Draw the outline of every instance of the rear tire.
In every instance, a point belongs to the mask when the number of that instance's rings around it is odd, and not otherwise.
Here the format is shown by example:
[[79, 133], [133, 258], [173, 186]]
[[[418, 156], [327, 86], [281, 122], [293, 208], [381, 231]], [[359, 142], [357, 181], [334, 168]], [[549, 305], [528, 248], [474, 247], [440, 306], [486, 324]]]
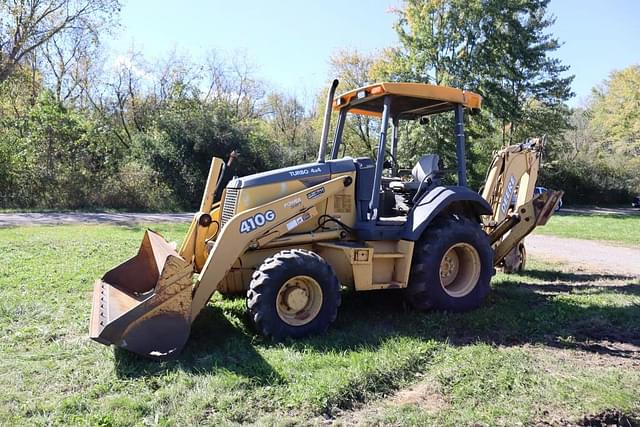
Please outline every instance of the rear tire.
[[438, 219], [428, 227], [415, 246], [409, 284], [405, 294], [410, 304], [419, 310], [436, 309], [455, 311], [465, 311], [480, 307], [490, 290], [490, 281], [493, 274], [493, 253], [487, 236], [476, 222], [464, 217], [453, 216]]
[[257, 331], [264, 335], [279, 340], [289, 337], [298, 338], [311, 334], [324, 333], [336, 318], [338, 308], [341, 302], [340, 284], [331, 266], [322, 258], [313, 252], [301, 249], [284, 250], [265, 260], [258, 270], [254, 272], [247, 295], [247, 305], [250, 317]]

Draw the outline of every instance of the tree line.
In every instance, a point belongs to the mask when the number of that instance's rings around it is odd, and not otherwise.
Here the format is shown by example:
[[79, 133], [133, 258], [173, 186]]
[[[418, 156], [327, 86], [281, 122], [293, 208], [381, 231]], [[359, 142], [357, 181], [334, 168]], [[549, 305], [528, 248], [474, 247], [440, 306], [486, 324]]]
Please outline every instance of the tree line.
[[[111, 208], [136, 210], [193, 209], [198, 205], [212, 155], [226, 158], [233, 149], [241, 153], [233, 168], [241, 175], [314, 160], [321, 126], [324, 91], [309, 105], [292, 94], [275, 91], [259, 79], [258, 72], [244, 55], [225, 56], [213, 51], [197, 61], [173, 51], [153, 63], [134, 49], [113, 60], [103, 43], [118, 26], [120, 3], [116, 0], [6, 0], [0, 8], [0, 208], [57, 209]], [[485, 100], [482, 114], [467, 118], [470, 184], [480, 187], [493, 151], [506, 144], [520, 142], [526, 137], [547, 134], [550, 142], [540, 182], [567, 191], [567, 201], [587, 203], [622, 202], [639, 187], [640, 114], [638, 105], [640, 70], [637, 66], [617, 72], [595, 90], [588, 105], [572, 110], [565, 104], [571, 97], [569, 68], [553, 55], [561, 44], [548, 30], [554, 19], [547, 13], [548, 0], [407, 0], [395, 12], [399, 44], [368, 55], [353, 51], [338, 51], [330, 59], [330, 77], [340, 78], [342, 91], [379, 81], [408, 81], [455, 86], [481, 93]], [[427, 125], [403, 124], [398, 159], [401, 166], [410, 167], [423, 153], [439, 152], [447, 165], [455, 160], [451, 117], [436, 117]], [[344, 132], [344, 154], [375, 156], [377, 121], [366, 117], [351, 117]]]

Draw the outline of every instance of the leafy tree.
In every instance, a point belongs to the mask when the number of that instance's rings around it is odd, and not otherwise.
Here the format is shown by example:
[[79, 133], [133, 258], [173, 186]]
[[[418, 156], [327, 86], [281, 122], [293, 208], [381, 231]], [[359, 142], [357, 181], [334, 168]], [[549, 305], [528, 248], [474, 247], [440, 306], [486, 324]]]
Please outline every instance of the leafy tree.
[[550, 0], [488, 0], [484, 6], [487, 16], [480, 21], [480, 28], [485, 38], [479, 42], [480, 50], [477, 64], [480, 69], [479, 87], [486, 95], [486, 105], [503, 124], [503, 139], [512, 144], [532, 135], [545, 133], [557, 136], [568, 127], [569, 110], [562, 104], [574, 95], [569, 88], [574, 76], [564, 76], [569, 67], [562, 64], [560, 60], [550, 55], [560, 47], [559, 41], [547, 32], [556, 19], [547, 15], [547, 7]]
[[296, 97], [278, 93], [271, 93], [266, 98], [263, 108], [265, 121], [271, 138], [274, 142], [274, 148], [278, 149], [284, 165], [298, 164], [304, 162], [309, 162], [313, 160], [317, 149], [313, 124], [304, 107]]
[[175, 192], [183, 208], [191, 209], [197, 206], [201, 198], [210, 164], [211, 158], [215, 156], [226, 160], [233, 149], [241, 153], [235, 167], [244, 175], [268, 169], [271, 156], [266, 152], [260, 152], [255, 148], [259, 143], [250, 123], [242, 124], [233, 114], [233, 107], [224, 105], [212, 106], [203, 102], [198, 96], [173, 99], [165, 103], [155, 116], [153, 127], [136, 137], [137, 145], [136, 149], [141, 159], [159, 173], [163, 180]]
[[634, 65], [622, 70], [612, 72], [609, 78], [593, 90], [593, 96], [585, 106], [574, 110], [571, 117], [571, 129], [565, 132], [563, 138], [553, 145], [548, 153], [548, 161], [543, 169], [542, 182], [546, 185], [564, 189], [566, 193], [565, 199], [571, 202], [600, 204], [605, 203], [629, 203], [630, 193], [640, 192], [640, 95], [640, 66]]
[[[334, 78], [338, 78], [340, 82], [339, 91], [344, 92], [374, 83], [374, 79], [371, 72], [374, 61], [374, 55], [367, 55], [354, 50], [339, 50], [330, 57], [330, 75]], [[366, 116], [349, 115], [347, 119], [343, 133], [344, 152], [352, 156], [363, 156], [376, 157], [377, 135], [379, 127], [379, 120]], [[322, 101], [323, 109], [325, 100], [323, 96]]]
[[12, 126], [6, 125], [0, 135], [0, 147], [7, 157], [6, 161], [10, 169], [5, 175], [10, 184], [3, 193], [5, 205], [11, 206], [73, 208], [89, 206], [95, 195], [98, 184], [117, 170], [118, 161], [122, 154], [115, 149], [98, 123], [58, 103], [52, 91], [43, 91], [22, 121]]
[[49, 42], [66, 33], [96, 33], [105, 27], [119, 11], [120, 6], [118, 0], [6, 0], [0, 3], [0, 82], [5, 81], [15, 70], [18, 65], [23, 63], [39, 49]]
[[526, 106], [532, 98], [546, 106], [554, 107], [571, 97], [570, 84], [573, 78], [561, 76], [569, 69], [557, 59], [550, 56], [561, 44], [547, 32], [554, 20], [547, 15], [548, 0], [406, 0], [403, 9], [395, 10], [399, 17], [396, 27], [401, 43], [401, 47], [386, 51], [389, 56], [376, 66], [376, 73], [405, 80], [473, 89], [486, 92], [485, 103], [495, 116], [515, 126], [520, 124]]
[[[567, 118], [569, 113], [562, 103], [571, 96], [570, 85], [572, 77], [562, 77], [568, 68], [550, 55], [559, 47], [558, 41], [546, 32], [553, 21], [546, 13], [548, 0], [405, 0], [403, 8], [396, 10], [398, 20], [396, 27], [401, 45], [385, 51], [387, 56], [374, 65], [372, 72], [381, 79], [412, 81], [466, 88], [484, 94], [484, 114], [468, 121], [471, 186], [481, 183], [491, 151], [503, 144], [517, 142], [525, 137], [546, 132], [556, 135], [568, 127]], [[454, 160], [455, 144], [451, 129], [451, 117], [437, 117], [428, 128], [413, 127], [409, 133], [413, 141], [403, 140], [403, 155], [414, 159], [422, 153], [437, 150], [450, 166]]]
[[640, 156], [640, 65], [634, 65], [619, 71], [612, 72], [608, 80], [593, 90], [593, 99], [590, 107], [592, 128], [597, 134], [602, 143], [604, 148], [609, 154], [615, 153], [627, 156]]

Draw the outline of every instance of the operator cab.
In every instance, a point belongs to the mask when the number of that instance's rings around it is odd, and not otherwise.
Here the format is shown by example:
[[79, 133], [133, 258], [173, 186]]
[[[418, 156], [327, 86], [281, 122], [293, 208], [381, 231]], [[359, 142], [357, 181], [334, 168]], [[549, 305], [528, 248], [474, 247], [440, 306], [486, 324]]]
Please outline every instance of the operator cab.
[[408, 175], [399, 170], [398, 177], [393, 177], [389, 182], [389, 188], [393, 191], [398, 193], [419, 194], [422, 190], [427, 188], [435, 183], [440, 181], [441, 172], [440, 163], [440, 157], [436, 154], [428, 154], [422, 156]]
[[[465, 108], [479, 112], [482, 99], [480, 95], [453, 88], [415, 83], [381, 83], [353, 90], [334, 98], [333, 109], [339, 113], [330, 159], [334, 160], [338, 158], [345, 123], [349, 114], [364, 115], [381, 119], [377, 153], [383, 153], [375, 159], [364, 157], [355, 159], [356, 175], [357, 222], [356, 231], [362, 240], [394, 239], [406, 229], [408, 217], [417, 204], [431, 191], [442, 186], [443, 168], [438, 154], [424, 154], [411, 169], [399, 169], [397, 162], [398, 135], [400, 122], [404, 120], [421, 121], [431, 115], [453, 111], [455, 119], [452, 129], [456, 142], [458, 186], [466, 187], [466, 175], [464, 157], [464, 139], [463, 116]], [[321, 143], [318, 162], [324, 162], [326, 144], [326, 138]], [[385, 169], [389, 172], [383, 177]]]

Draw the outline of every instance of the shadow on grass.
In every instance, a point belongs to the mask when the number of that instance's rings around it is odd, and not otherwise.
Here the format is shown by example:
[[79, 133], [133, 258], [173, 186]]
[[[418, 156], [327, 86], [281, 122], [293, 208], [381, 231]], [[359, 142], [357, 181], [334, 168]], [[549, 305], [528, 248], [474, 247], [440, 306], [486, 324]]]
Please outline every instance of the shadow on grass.
[[616, 286], [604, 285], [600, 286], [584, 285], [570, 285], [561, 283], [559, 284], [554, 283], [552, 284], [520, 284], [517, 286], [522, 286], [535, 292], [559, 294], [564, 293], [570, 294], [588, 292], [591, 294], [600, 294], [611, 293], [613, 289], [617, 293], [631, 295], [640, 296], [640, 286], [634, 283]]
[[116, 370], [118, 376], [128, 378], [156, 375], [178, 370], [196, 373], [205, 373], [226, 370], [248, 378], [260, 385], [274, 384], [283, 381], [280, 377], [257, 351], [252, 336], [233, 325], [219, 308], [209, 305], [200, 314], [192, 325], [190, 338], [185, 348], [177, 359], [164, 361], [151, 360], [119, 348], [115, 348]]
[[584, 283], [609, 280], [618, 281], [633, 281], [634, 277], [629, 275], [597, 273], [566, 272], [550, 270], [528, 269], [522, 274], [523, 276], [548, 281], [559, 281], [585, 284]]
[[[395, 290], [372, 292], [345, 292], [338, 319], [327, 334], [277, 345], [254, 335], [240, 309], [224, 314], [221, 309], [210, 305], [203, 311], [193, 325], [190, 339], [178, 360], [160, 363], [134, 356], [119, 349], [116, 354], [118, 374], [125, 377], [151, 375], [177, 369], [193, 372], [210, 372], [216, 370], [227, 370], [249, 378], [259, 384], [271, 384], [283, 381], [256, 349], [283, 345], [294, 350], [325, 352], [344, 352], [378, 348], [391, 338], [406, 337], [438, 341], [460, 346], [478, 342], [507, 346], [527, 344], [539, 344], [561, 348], [574, 348], [590, 352], [628, 358], [640, 358], [640, 306], [607, 305], [603, 294], [640, 295], [640, 284], [632, 284], [627, 276], [600, 274], [562, 273], [540, 270], [529, 270], [521, 277], [550, 281], [542, 284], [528, 284], [510, 280], [497, 282], [484, 305], [479, 309], [466, 313], [432, 312], [424, 313], [411, 309], [405, 302], [401, 291]], [[623, 281], [622, 284], [604, 285], [605, 280]], [[595, 298], [586, 302], [581, 299]]]
[[[364, 346], [377, 347], [390, 337], [408, 337], [446, 342], [457, 346], [478, 342], [500, 345], [540, 344], [556, 347], [573, 347], [596, 353], [605, 353], [621, 357], [640, 358], [640, 307], [632, 305], [608, 305], [605, 294], [640, 295], [640, 284], [633, 284], [630, 277], [602, 274], [556, 273], [551, 271], [531, 270], [524, 276], [539, 279], [553, 277], [554, 283], [529, 284], [508, 280], [496, 283], [486, 302], [480, 309], [466, 313], [430, 312], [424, 313], [408, 308], [399, 291], [386, 291], [371, 293], [345, 293], [339, 319], [327, 335], [290, 343], [295, 349], [311, 347], [319, 351], [352, 351]], [[624, 281], [620, 284], [602, 284], [607, 280]], [[558, 279], [566, 279], [565, 283], [557, 283]], [[582, 298], [593, 298], [585, 302]]]

